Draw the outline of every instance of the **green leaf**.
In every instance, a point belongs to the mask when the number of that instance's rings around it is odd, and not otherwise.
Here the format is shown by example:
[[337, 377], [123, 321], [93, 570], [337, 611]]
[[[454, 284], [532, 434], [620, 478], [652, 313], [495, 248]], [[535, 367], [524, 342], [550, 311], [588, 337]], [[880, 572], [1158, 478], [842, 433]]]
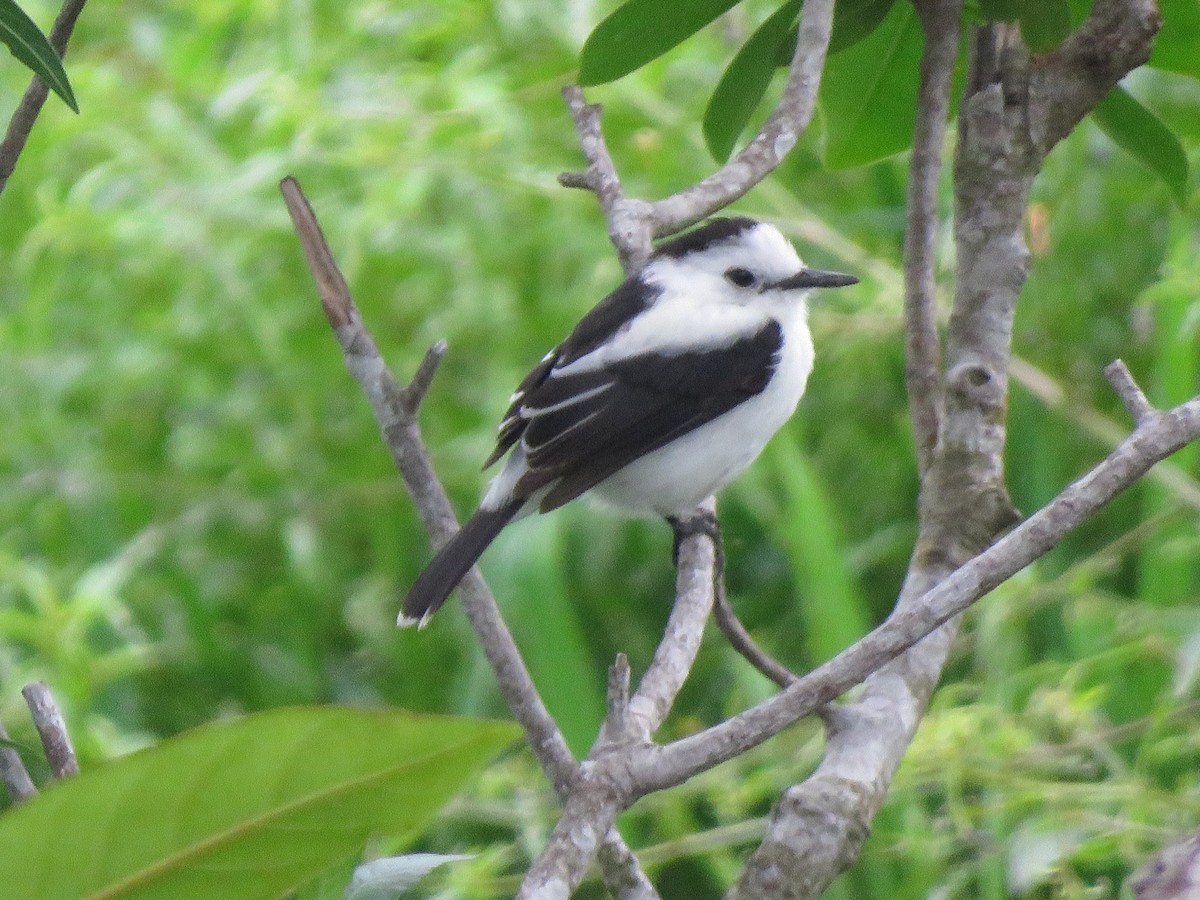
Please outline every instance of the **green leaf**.
[[1044, 53], [1053, 50], [1064, 40], [1071, 30], [1071, 10], [1068, 0], [1015, 0], [1016, 9], [1021, 28], [1021, 33], [1027, 47], [1035, 53]]
[[0, 0], [0, 41], [7, 45], [14, 56], [43, 80], [74, 112], [79, 111], [68, 79], [59, 56], [33, 21], [11, 0]]
[[696, 0], [681, 4], [673, 0], [629, 0], [597, 25], [585, 42], [581, 55], [579, 83], [584, 86], [600, 84], [616, 80], [664, 54], [710, 23], [737, 4], [741, 0]]
[[[744, 130], [769, 85], [776, 68], [777, 49], [789, 45], [787, 41], [800, 8], [800, 0], [789, 0], [760, 25], [741, 48], [724, 72], [710, 99], [703, 118], [703, 133], [710, 153], [719, 163], [727, 160], [738, 138]], [[794, 48], [796, 39], [793, 33], [789, 47]]]
[[1178, 202], [1183, 203], [1187, 195], [1188, 162], [1186, 154], [1178, 138], [1164, 123], [1122, 88], [1117, 85], [1095, 108], [1093, 115], [1096, 122], [1112, 141], [1138, 159], [1167, 185]]
[[1159, 7], [1164, 23], [1155, 38], [1149, 62], [1150, 66], [1200, 78], [1200, 0], [1159, 0]]
[[[853, 46], [871, 34], [882, 22], [894, 4], [896, 0], [843, 0], [835, 5], [833, 27], [828, 52], [831, 56]], [[779, 66], [790, 66], [798, 35], [798, 26], [793, 26], [787, 39], [780, 44], [776, 54], [776, 61]]]
[[224, 898], [276, 897], [360, 850], [369, 832], [408, 833], [426, 821], [502, 747], [516, 738], [519, 730], [511, 723], [339, 708], [290, 708], [207, 725], [59, 783], [0, 818], [0, 880], [7, 900], [53, 897]]
[[923, 43], [920, 25], [911, 3], [895, 3], [877, 30], [853, 46], [829, 58], [821, 83], [819, 102], [825, 137], [823, 162], [828, 169], [841, 169], [870, 163], [905, 150], [911, 145], [919, 66]]
[[853, 46], [870, 35], [880, 26], [895, 3], [895, 0], [841, 0], [835, 6], [833, 27], [828, 54], [839, 53]]

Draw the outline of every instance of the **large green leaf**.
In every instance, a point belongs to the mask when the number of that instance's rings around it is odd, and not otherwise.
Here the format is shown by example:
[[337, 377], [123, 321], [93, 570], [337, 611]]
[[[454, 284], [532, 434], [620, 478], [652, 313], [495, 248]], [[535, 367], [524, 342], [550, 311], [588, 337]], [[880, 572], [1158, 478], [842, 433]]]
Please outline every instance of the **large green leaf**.
[[406, 833], [420, 826], [519, 731], [511, 723], [338, 708], [291, 708], [204, 726], [57, 784], [0, 819], [0, 880], [6, 900], [64, 897], [178, 898], [183, 897], [273, 898], [358, 852], [369, 832]]
[[719, 163], [727, 160], [738, 138], [745, 128], [768, 86], [776, 68], [777, 52], [791, 35], [790, 47], [795, 48], [795, 39], [791, 28], [800, 10], [800, 0], [789, 0], [763, 22], [741, 48], [723, 74], [707, 106], [703, 121], [703, 132], [708, 150]]
[[1022, 38], [1029, 49], [1037, 53], [1049, 52], [1058, 46], [1071, 31], [1071, 9], [1068, 0], [1015, 0], [1016, 10], [1020, 22]]
[[1151, 66], [1200, 78], [1200, 0], [1159, 0], [1159, 6], [1163, 19], [1162, 27], [1155, 38], [1149, 62]]
[[835, 6], [833, 26], [829, 47], [829, 55], [839, 53], [853, 46], [873, 33], [882, 23], [897, 0], [840, 0]]
[[585, 42], [581, 55], [579, 83], [585, 86], [609, 82], [628, 74], [670, 50], [737, 4], [741, 0], [693, 0], [684, 4], [671, 0], [629, 0], [597, 25]]
[[[775, 68], [790, 66], [797, 39], [797, 17], [801, 0], [789, 0], [762, 24], [740, 50], [724, 73], [706, 109], [703, 126], [707, 146], [714, 158], [722, 162], [727, 159], [770, 83]], [[865, 39], [881, 24], [895, 0], [843, 0], [836, 5], [829, 54], [837, 53]]]
[[0, 41], [7, 45], [14, 56], [43, 80], [74, 112], [79, 111], [68, 79], [60, 58], [36, 24], [11, 0], [0, 0]]
[[919, 66], [923, 43], [920, 25], [911, 3], [895, 3], [877, 29], [856, 44], [829, 58], [822, 80], [819, 101], [825, 137], [824, 162], [827, 168], [838, 169], [870, 163], [905, 150], [911, 145]]
[[1175, 134], [1159, 119], [1118, 85], [1094, 109], [1094, 120], [1114, 142], [1139, 160], [1168, 185], [1177, 201], [1182, 203], [1186, 197], [1188, 170], [1187, 156]]

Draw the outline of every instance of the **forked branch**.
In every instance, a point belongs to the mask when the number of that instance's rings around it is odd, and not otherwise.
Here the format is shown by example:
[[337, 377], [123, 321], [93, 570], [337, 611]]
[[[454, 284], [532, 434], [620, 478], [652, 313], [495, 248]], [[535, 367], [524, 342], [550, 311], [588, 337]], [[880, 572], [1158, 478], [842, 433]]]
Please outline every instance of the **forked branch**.
[[[321, 298], [323, 308], [343, 351], [345, 363], [367, 397], [387, 445], [435, 545], [445, 542], [458, 527], [450, 501], [437, 477], [420, 434], [416, 414], [445, 348], [441, 341], [429, 349], [412, 382], [403, 388], [390, 373], [352, 298], [314, 214], [297, 181], [288, 176], [280, 186]], [[474, 569], [464, 579], [459, 590], [461, 601], [495, 675], [508, 707], [524, 729], [528, 743], [560, 797], [565, 797], [578, 773], [578, 764], [540, 696], [489, 590], [479, 573]], [[648, 879], [616, 831], [603, 835], [606, 881], [620, 889], [620, 897], [656, 897]]]

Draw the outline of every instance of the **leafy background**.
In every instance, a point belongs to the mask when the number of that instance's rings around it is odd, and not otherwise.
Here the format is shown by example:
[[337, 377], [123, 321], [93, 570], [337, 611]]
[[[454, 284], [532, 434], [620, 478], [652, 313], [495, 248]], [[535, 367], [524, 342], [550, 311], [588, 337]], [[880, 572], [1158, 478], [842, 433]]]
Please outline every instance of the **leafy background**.
[[[427, 441], [460, 511], [468, 512], [484, 480], [478, 472], [511, 385], [620, 275], [592, 197], [558, 188], [554, 176], [582, 162], [557, 90], [574, 76], [587, 34], [617, 4], [515, 0], [338, 4], [316, 0], [200, 2], [85, 10], [67, 61], [80, 116], [51, 99], [0, 205], [0, 714], [18, 742], [31, 746], [18, 687], [44, 677], [62, 700], [84, 767], [218, 717], [302, 702], [504, 716], [490, 675], [455, 604], [420, 634], [392, 628], [398, 598], [430, 551], [323, 319], [275, 185], [292, 172], [308, 190], [364, 314], [398, 374], [412, 371], [428, 344], [444, 336], [452, 348], [422, 413]], [[1200, 821], [1198, 457], [1189, 449], [972, 612], [950, 669], [859, 864], [831, 888], [831, 897], [1106, 897], [1156, 847]], [[860, 274], [863, 286], [827, 299], [812, 314], [819, 362], [799, 415], [723, 499], [732, 600], [760, 641], [800, 670], [831, 655], [888, 613], [911, 547], [916, 484], [904, 398], [900, 308], [905, 159], [892, 153], [890, 120], [855, 122], [844, 107], [893, 55], [859, 53], [865, 42], [833, 56], [820, 119], [779, 173], [735, 208], [782, 224], [811, 263]], [[1161, 405], [1197, 393], [1198, 212], [1194, 175], [1180, 185], [1120, 148], [1090, 119], [1048, 159], [1028, 222], [1034, 264], [1018, 315], [1007, 469], [1015, 502], [1032, 511], [1109, 449], [1127, 424], [1100, 371], [1119, 354]], [[483, 563], [539, 684], [577, 751], [586, 748], [602, 714], [604, 669], [619, 649], [644, 668], [665, 619], [672, 585], [667, 528], [654, 521], [621, 521], [582, 506], [511, 528]], [[629, 193], [658, 197], [711, 172], [712, 127], [700, 123], [727, 64], [776, 6], [751, 0], [632, 75], [594, 90]], [[641, 804], [622, 823], [671, 897], [714, 897], [737, 870], [776, 794], [819, 758], [819, 731], [803, 724], [752, 754]], [[514, 751], [496, 763], [412, 846], [479, 855], [434, 877], [425, 891], [452, 897], [505, 895], [552, 823], [553, 799], [528, 754]], [[683, 734], [767, 696], [770, 688], [711, 634], [664, 736]], [[1183, 55], [1129, 77], [1123, 87], [1172, 131], [1196, 171], [1200, 94]], [[0, 66], [0, 109], [15, 107], [28, 73], [12, 60]], [[1195, 3], [1164, 3], [1169, 27], [1195, 13]], [[22, 3], [44, 29], [55, 14], [49, 3]], [[942, 257], [950, 268], [947, 189]]]

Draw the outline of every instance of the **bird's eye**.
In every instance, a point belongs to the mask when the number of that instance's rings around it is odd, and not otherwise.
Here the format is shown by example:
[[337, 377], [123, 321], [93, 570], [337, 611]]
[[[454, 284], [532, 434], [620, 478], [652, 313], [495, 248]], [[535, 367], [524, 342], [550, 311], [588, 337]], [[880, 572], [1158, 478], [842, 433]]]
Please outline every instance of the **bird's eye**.
[[747, 269], [742, 267], [736, 267], [728, 269], [724, 274], [727, 280], [736, 286], [745, 288], [754, 285], [757, 280], [755, 275]]

